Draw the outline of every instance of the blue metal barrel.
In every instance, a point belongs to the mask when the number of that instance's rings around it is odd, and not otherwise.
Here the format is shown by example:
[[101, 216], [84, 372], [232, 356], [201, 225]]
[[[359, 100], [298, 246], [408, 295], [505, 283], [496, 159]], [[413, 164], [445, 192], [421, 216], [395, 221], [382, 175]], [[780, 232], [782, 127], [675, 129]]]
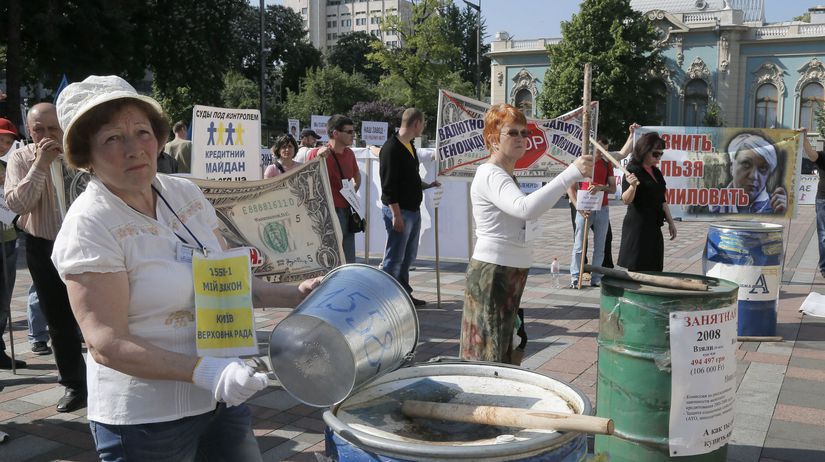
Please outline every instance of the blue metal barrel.
[[739, 285], [738, 301], [738, 336], [776, 336], [777, 310], [783, 263], [783, 226], [778, 224], [742, 222], [710, 224], [703, 256], [703, 270], [706, 275], [732, 281]]

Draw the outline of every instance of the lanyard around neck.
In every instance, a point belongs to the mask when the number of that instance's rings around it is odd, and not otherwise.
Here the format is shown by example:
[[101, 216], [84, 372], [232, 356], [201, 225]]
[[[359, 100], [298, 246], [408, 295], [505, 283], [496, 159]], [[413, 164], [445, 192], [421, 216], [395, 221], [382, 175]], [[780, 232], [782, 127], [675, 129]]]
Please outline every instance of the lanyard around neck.
[[[202, 253], [205, 255], [207, 254], [207, 250], [190, 229], [181, 219], [158, 189], [152, 184], [152, 189], [158, 196], [166, 206], [173, 215], [181, 224], [198, 245]], [[188, 245], [188, 242], [176, 232], [173, 233], [184, 243]]]

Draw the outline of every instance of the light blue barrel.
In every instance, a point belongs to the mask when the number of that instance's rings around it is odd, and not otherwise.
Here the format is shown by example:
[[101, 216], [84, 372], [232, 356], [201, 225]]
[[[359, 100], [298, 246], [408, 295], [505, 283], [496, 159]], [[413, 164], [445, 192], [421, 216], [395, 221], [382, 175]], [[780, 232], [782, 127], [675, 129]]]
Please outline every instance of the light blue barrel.
[[324, 413], [326, 456], [338, 462], [477, 461], [581, 462], [587, 459], [587, 439], [584, 433], [502, 427], [406, 417], [401, 412], [401, 403], [406, 400], [415, 400], [476, 405], [491, 405], [545, 411], [592, 415], [592, 409], [587, 396], [568, 384], [538, 373], [500, 364], [472, 362], [449, 362], [445, 363], [426, 363], [400, 369], [384, 375], [353, 393], [345, 400]]
[[709, 225], [705, 248], [703, 254], [703, 267], [705, 275], [735, 282], [739, 285], [738, 300], [738, 336], [776, 336], [777, 310], [783, 263], [783, 226], [778, 224], [743, 222], [729, 222]]

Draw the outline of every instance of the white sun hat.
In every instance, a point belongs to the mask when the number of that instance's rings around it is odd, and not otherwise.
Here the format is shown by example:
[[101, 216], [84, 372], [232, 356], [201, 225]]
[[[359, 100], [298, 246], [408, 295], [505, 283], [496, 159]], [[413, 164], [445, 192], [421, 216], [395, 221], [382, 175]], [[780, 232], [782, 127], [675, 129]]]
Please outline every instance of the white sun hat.
[[101, 104], [118, 99], [134, 99], [148, 104], [159, 113], [163, 115], [163, 109], [157, 101], [149, 96], [141, 95], [127, 82], [121, 77], [112, 75], [108, 76], [90, 76], [81, 82], [69, 84], [59, 95], [56, 104], [59, 123], [64, 132], [64, 148], [67, 155], [71, 157], [69, 150], [71, 145], [72, 129], [81, 118], [93, 108]]

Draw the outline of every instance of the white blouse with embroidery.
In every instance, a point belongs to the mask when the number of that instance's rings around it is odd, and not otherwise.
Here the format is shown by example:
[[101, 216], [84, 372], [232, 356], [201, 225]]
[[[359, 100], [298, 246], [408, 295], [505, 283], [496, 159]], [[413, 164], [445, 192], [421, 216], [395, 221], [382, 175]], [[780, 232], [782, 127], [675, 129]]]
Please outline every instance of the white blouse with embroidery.
[[[195, 318], [192, 264], [176, 261], [176, 247], [181, 238], [194, 246], [196, 242], [162, 200], [158, 197], [155, 220], [136, 211], [112, 193], [97, 179], [93, 179], [85, 190], [70, 207], [55, 242], [52, 259], [60, 275], [65, 280], [66, 274], [126, 272], [130, 281], [128, 323], [131, 333], [163, 349], [189, 355], [195, 355]], [[210, 393], [189, 383], [167, 380], [151, 380], [130, 376], [96, 363], [91, 355], [87, 355], [88, 403], [88, 419], [99, 423], [119, 425], [170, 421], [211, 411], [217, 405]], [[220, 245], [213, 232], [218, 226], [216, 214], [197, 186], [185, 179], [159, 174], [152, 182], [185, 224], [204, 246], [211, 249], [219, 249]]]

